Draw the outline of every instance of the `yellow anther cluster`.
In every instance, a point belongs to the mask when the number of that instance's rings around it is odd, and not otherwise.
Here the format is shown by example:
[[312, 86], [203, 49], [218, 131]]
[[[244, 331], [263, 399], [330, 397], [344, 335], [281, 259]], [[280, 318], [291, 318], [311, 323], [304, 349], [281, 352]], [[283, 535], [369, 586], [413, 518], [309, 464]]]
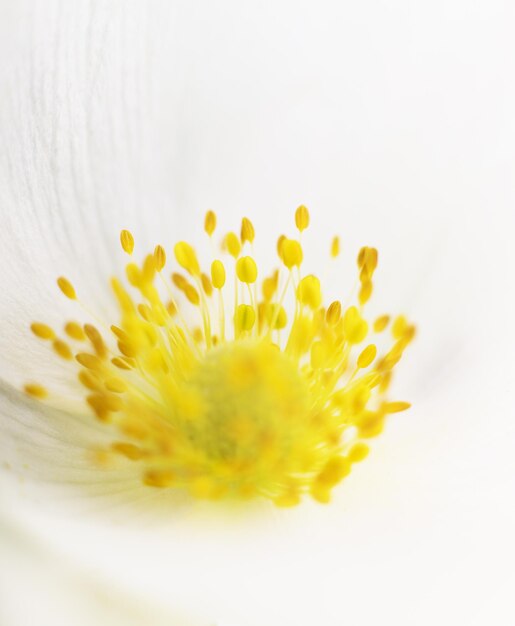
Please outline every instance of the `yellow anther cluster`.
[[[84, 389], [84, 400], [98, 420], [109, 423], [119, 434], [106, 453], [138, 465], [143, 483], [152, 488], [181, 488], [195, 497], [212, 499], [266, 497], [280, 506], [296, 505], [306, 493], [320, 502], [328, 502], [332, 491], [368, 453], [367, 439], [380, 433], [387, 415], [409, 408], [408, 403], [385, 400], [393, 370], [416, 331], [403, 315], [392, 320], [390, 345], [383, 347], [391, 317], [384, 315], [369, 323], [364, 308], [372, 292], [372, 281], [378, 258], [376, 248], [362, 247], [357, 259], [360, 287], [356, 302], [344, 306], [340, 301], [324, 304], [322, 284], [316, 275], [304, 271], [304, 252], [299, 237], [311, 224], [307, 207], [301, 206], [295, 212], [296, 237], [280, 236], [276, 247], [282, 266], [263, 278], [251, 253], [256, 231], [248, 217], [241, 222], [240, 237], [232, 231], [221, 238], [222, 257], [203, 269], [194, 248], [186, 242], [176, 243], [171, 264], [161, 244], [139, 262], [130, 261], [125, 268], [127, 284], [115, 277], [111, 283], [120, 318], [101, 332], [95, 324], [64, 323], [65, 339], [44, 323], [34, 322], [30, 328], [37, 338], [47, 341], [63, 362], [74, 363], [77, 378]], [[52, 398], [52, 392], [36, 382], [25, 385], [25, 392], [37, 399]], [[214, 211], [207, 212], [203, 230], [212, 239], [218, 223]], [[134, 252], [134, 237], [126, 229], [120, 236], [122, 249], [131, 256]], [[78, 299], [70, 281], [60, 276], [58, 286], [67, 298]], [[329, 257], [338, 256], [339, 238], [332, 239]]]

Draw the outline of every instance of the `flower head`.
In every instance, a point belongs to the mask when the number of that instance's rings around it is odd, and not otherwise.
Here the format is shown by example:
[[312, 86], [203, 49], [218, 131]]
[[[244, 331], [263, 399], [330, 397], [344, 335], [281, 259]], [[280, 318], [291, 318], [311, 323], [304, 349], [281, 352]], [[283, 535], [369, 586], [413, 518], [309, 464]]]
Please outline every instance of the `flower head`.
[[[372, 293], [378, 250], [363, 246], [358, 255], [359, 288], [355, 304], [324, 303], [320, 278], [303, 272], [304, 253], [300, 237], [311, 221], [307, 208], [300, 205], [295, 214], [296, 238], [279, 237], [276, 245], [280, 268], [262, 279], [253, 252], [255, 233], [251, 220], [243, 218], [239, 235], [231, 231], [223, 237], [221, 258], [213, 259], [209, 268], [202, 267], [194, 247], [182, 240], [174, 246], [175, 267], [168, 277], [166, 251], [160, 244], [140, 263], [128, 262], [125, 282], [113, 277], [111, 285], [120, 314], [116, 324], [86, 325], [65, 321], [63, 337], [44, 323], [34, 322], [30, 328], [39, 339], [50, 342], [56, 354], [71, 365], [84, 389], [84, 400], [99, 421], [111, 426], [115, 437], [103, 458], [122, 456], [140, 465], [143, 484], [156, 488], [183, 488], [196, 497], [211, 499], [265, 497], [282, 506], [296, 505], [306, 492], [320, 502], [328, 502], [333, 488], [369, 453], [365, 440], [380, 433], [387, 415], [408, 408], [409, 403], [385, 401], [393, 369], [416, 331], [402, 315], [393, 321], [385, 314], [370, 324], [363, 310]], [[27, 383], [24, 391], [37, 398], [51, 400], [52, 393], [40, 383]], [[63, 295], [80, 303], [74, 285], [62, 276], [56, 281]], [[132, 234], [124, 229], [120, 238], [122, 249], [131, 257], [136, 245]], [[205, 217], [204, 230], [211, 240], [216, 232], [217, 216], [210, 210]], [[378, 344], [384, 344], [384, 332], [390, 325], [394, 343], [379, 354]], [[333, 258], [339, 255], [339, 239], [335, 236], [329, 250]]]

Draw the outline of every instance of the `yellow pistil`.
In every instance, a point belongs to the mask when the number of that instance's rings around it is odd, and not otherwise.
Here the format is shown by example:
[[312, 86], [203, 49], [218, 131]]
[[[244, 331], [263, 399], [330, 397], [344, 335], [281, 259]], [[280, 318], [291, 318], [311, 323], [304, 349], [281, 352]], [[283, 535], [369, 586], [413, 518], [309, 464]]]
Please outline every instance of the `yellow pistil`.
[[[99, 326], [68, 321], [64, 327], [69, 343], [57, 337], [53, 329], [39, 321], [30, 325], [34, 336], [49, 342], [65, 367], [75, 368], [74, 376], [84, 388], [83, 400], [96, 418], [119, 434], [103, 453], [138, 465], [142, 483], [149, 488], [186, 489], [193, 497], [211, 499], [265, 497], [279, 506], [295, 506], [307, 493], [321, 503], [329, 502], [333, 488], [350, 473], [353, 465], [368, 456], [367, 439], [381, 433], [387, 416], [409, 408], [409, 403], [387, 400], [384, 395], [390, 384], [392, 372], [416, 331], [404, 316], [395, 317], [391, 330], [392, 345], [386, 346], [387, 334], [379, 335], [391, 321], [387, 314], [369, 322], [364, 312], [373, 290], [373, 276], [379, 259], [376, 248], [362, 247], [357, 258], [360, 285], [356, 302], [344, 307], [340, 301], [325, 304], [320, 277], [304, 271], [304, 252], [299, 236], [310, 226], [309, 210], [302, 204], [295, 213], [296, 237], [279, 236], [276, 247], [282, 266], [263, 278], [252, 252], [255, 236], [254, 226], [247, 217], [242, 220], [239, 237], [233, 231], [221, 238], [225, 259], [215, 259], [204, 269], [194, 248], [182, 240], [173, 249], [176, 264], [164, 274], [167, 257], [164, 246], [158, 245], [138, 263], [131, 260], [124, 269], [128, 285], [115, 278], [110, 282], [120, 314], [115, 324], [105, 322]], [[52, 391], [32, 381], [23, 388], [29, 396], [52, 399]], [[58, 286], [67, 299], [76, 300], [75, 287], [64, 277], [58, 278]], [[203, 230], [212, 239], [218, 222], [214, 211], [207, 212]], [[125, 253], [133, 255], [135, 238], [125, 229], [119, 237]], [[331, 257], [338, 257], [340, 241], [336, 236], [331, 243]], [[371, 343], [370, 328], [376, 335]]]

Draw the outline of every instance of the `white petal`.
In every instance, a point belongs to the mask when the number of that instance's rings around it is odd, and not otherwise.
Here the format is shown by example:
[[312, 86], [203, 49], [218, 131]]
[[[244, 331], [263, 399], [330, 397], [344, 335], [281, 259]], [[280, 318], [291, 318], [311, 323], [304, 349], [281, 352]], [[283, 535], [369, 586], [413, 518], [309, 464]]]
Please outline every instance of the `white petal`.
[[98, 571], [79, 568], [60, 554], [52, 551], [6, 519], [1, 519], [0, 524], [0, 544], [2, 551], [0, 570], [1, 595], [2, 601], [0, 612], [3, 626], [20, 626], [36, 623], [40, 626], [90, 626], [95, 623], [104, 626], [142, 626], [151, 623], [156, 626], [168, 626], [173, 623], [189, 626], [202, 623], [192, 621], [183, 614], [166, 612], [155, 605], [143, 603], [133, 596], [123, 593], [116, 581], [104, 578]]
[[[121, 529], [29, 510], [19, 515], [67, 553], [116, 577], [133, 590], [174, 605], [170, 589], [207, 616], [237, 624], [409, 624], [510, 622], [515, 619], [511, 602], [513, 503], [513, 295], [511, 269], [515, 264], [512, 241], [514, 194], [512, 185], [513, 129], [513, 46], [510, 9], [499, 0], [478, 5], [444, 1], [433, 3], [277, 3], [252, 7], [245, 3], [174, 3], [86, 5], [35, 10], [32, 32], [20, 23], [22, 60], [15, 103], [1, 111], [2, 137], [14, 154], [2, 166], [2, 207], [17, 206], [20, 222], [10, 217], [2, 249], [7, 250], [2, 321], [9, 314], [10, 330], [22, 319], [21, 303], [45, 301], [51, 272], [67, 272], [62, 262], [88, 260], [88, 270], [77, 270], [82, 281], [97, 280], [111, 249], [93, 238], [108, 228], [139, 227], [140, 206], [151, 210], [140, 226], [147, 241], [164, 236], [170, 207], [182, 211], [176, 235], [192, 237], [193, 224], [211, 206], [229, 222], [241, 211], [259, 214], [255, 222], [260, 232], [291, 227], [290, 209], [305, 202], [325, 232], [340, 231], [350, 259], [363, 240], [380, 246], [382, 266], [376, 301], [390, 309], [400, 305], [420, 324], [420, 336], [400, 373], [397, 390], [414, 403], [414, 411], [395, 419], [367, 462], [343, 486], [329, 509], [307, 505], [293, 512], [264, 512], [248, 520], [207, 519], [205, 511], [170, 512], [170, 529], [155, 528], [131, 518]], [[67, 144], [79, 172], [79, 194], [70, 187], [71, 157], [57, 150], [56, 136]], [[24, 232], [38, 219], [38, 228], [34, 252], [20, 250]], [[56, 265], [31, 268], [51, 251]], [[67, 206], [81, 208], [80, 217], [68, 217]], [[25, 363], [11, 351], [3, 360]], [[43, 163], [47, 158], [59, 159], [53, 169]]]

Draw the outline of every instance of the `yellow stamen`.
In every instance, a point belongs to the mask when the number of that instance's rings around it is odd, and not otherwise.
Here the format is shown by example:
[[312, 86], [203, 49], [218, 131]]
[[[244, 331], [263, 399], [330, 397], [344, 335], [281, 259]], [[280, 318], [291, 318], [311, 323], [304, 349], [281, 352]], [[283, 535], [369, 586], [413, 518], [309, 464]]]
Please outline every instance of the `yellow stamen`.
[[314, 310], [316, 310], [320, 307], [322, 300], [321, 288], [319, 279], [315, 275], [310, 275], [303, 278], [300, 282], [297, 291], [297, 297], [300, 303], [309, 307]]
[[257, 278], [257, 266], [253, 258], [249, 256], [245, 256], [238, 259], [236, 266], [236, 272], [239, 280], [244, 283], [250, 284], [255, 282]]
[[209, 210], [206, 214], [205, 218], [204, 227], [205, 232], [211, 237], [215, 231], [216, 227], [217, 220], [216, 215], [213, 211]]
[[340, 301], [333, 301], [327, 310], [326, 316], [326, 320], [329, 325], [334, 326], [337, 324], [341, 317], [342, 308]]
[[226, 235], [225, 241], [225, 246], [229, 253], [233, 258], [237, 258], [239, 256], [241, 249], [241, 245], [240, 241], [235, 233], [231, 232]]
[[100, 358], [104, 358], [107, 354], [107, 348], [104, 342], [100, 333], [93, 325], [89, 324], [84, 324], [84, 330], [85, 334], [90, 341], [96, 353]]
[[76, 299], [76, 293], [74, 288], [70, 281], [64, 277], [58, 277], [57, 282], [58, 286], [64, 295], [68, 298], [74, 300]]
[[407, 402], [390, 402], [383, 405], [383, 410], [387, 413], [395, 413], [399, 412], [404, 411], [410, 408], [411, 404]]
[[248, 305], [240, 304], [237, 309], [235, 319], [235, 328], [238, 335], [243, 331], [247, 331], [251, 330], [255, 322], [255, 313], [253, 308]]
[[295, 240], [284, 238], [282, 241], [280, 249], [281, 251], [281, 257], [285, 265], [289, 270], [296, 266], [299, 267], [303, 260], [303, 253], [302, 248], [299, 242]]
[[241, 239], [242, 243], [248, 242], [252, 244], [254, 240], [255, 236], [255, 232], [254, 227], [252, 223], [248, 218], [244, 217], [242, 221], [241, 230]]
[[176, 245], [174, 250], [177, 262], [193, 276], [198, 276], [200, 273], [200, 268], [196, 254], [191, 245], [185, 242], [181, 242]]
[[67, 343], [59, 339], [55, 339], [53, 343], [53, 347], [56, 353], [62, 358], [66, 360], [70, 360], [74, 357]]
[[295, 221], [297, 229], [301, 232], [308, 228], [310, 220], [308, 209], [303, 205], [302, 205], [297, 208], [295, 215]]
[[24, 391], [29, 395], [41, 399], [47, 397], [48, 393], [45, 387], [38, 384], [26, 384], [24, 387]]
[[358, 368], [364, 369], [368, 367], [372, 363], [375, 358], [377, 353], [377, 349], [375, 345], [371, 344], [364, 349], [360, 354], [357, 361]]
[[[276, 245], [282, 267], [262, 279], [253, 254], [241, 256], [243, 245], [252, 252], [256, 234], [251, 220], [242, 218], [240, 238], [232, 231], [222, 239], [225, 260], [215, 259], [205, 268], [191, 245], [183, 241], [174, 246], [175, 259], [183, 274], [173, 269], [169, 283], [161, 273], [166, 264], [165, 248], [159, 245], [139, 263], [131, 262], [125, 267], [126, 284], [114, 277], [110, 282], [120, 314], [114, 324], [99, 322], [111, 331], [105, 335], [92, 324], [65, 323], [65, 333], [71, 340], [85, 342], [77, 353], [47, 325], [36, 321], [30, 327], [36, 337], [50, 341], [54, 352], [74, 367], [71, 378], [78, 378], [92, 417], [109, 424], [110, 432], [117, 433], [105, 451], [104, 459], [116, 456], [120, 462], [135, 463], [143, 484], [151, 488], [181, 488], [193, 497], [207, 499], [264, 497], [283, 507], [297, 505], [307, 493], [320, 503], [330, 502], [332, 491], [370, 451], [364, 440], [379, 435], [389, 415], [410, 408], [407, 402], [388, 401], [385, 397], [395, 367], [415, 334], [415, 327], [403, 316], [396, 317], [392, 327], [393, 344], [378, 354], [378, 347], [369, 340], [370, 323], [363, 311], [373, 291], [373, 277], [378, 261], [377, 249], [363, 246], [357, 258], [360, 285], [356, 300], [343, 307], [338, 299], [325, 305], [319, 276], [303, 272], [304, 253], [300, 241], [281, 236]], [[299, 235], [310, 225], [310, 215], [303, 204], [294, 213]], [[48, 395], [45, 386], [30, 382], [23, 389], [29, 396], [42, 399]], [[58, 286], [67, 298], [76, 300], [75, 288], [65, 277], [58, 278]], [[120, 238], [123, 250], [131, 255], [135, 246], [131, 232], [122, 230]], [[212, 238], [216, 228], [216, 215], [208, 210], [203, 229]], [[373, 330], [378, 334], [388, 326], [388, 314], [375, 319]], [[339, 239], [335, 237], [330, 247], [333, 258], [339, 253]], [[223, 296], [233, 296], [234, 305], [227, 311]]]
[[134, 240], [133, 236], [130, 231], [126, 230], [122, 230], [120, 234], [120, 241], [122, 248], [127, 254], [132, 255], [134, 248]]
[[154, 250], [153, 256], [154, 260], [155, 266], [156, 271], [159, 272], [163, 269], [166, 263], [166, 254], [164, 249], [161, 245], [157, 245]]
[[383, 331], [387, 326], [390, 320], [390, 316], [388, 315], [382, 315], [375, 320], [374, 325], [374, 332], [379, 333]]
[[226, 279], [226, 274], [225, 269], [223, 264], [220, 260], [216, 260], [212, 262], [211, 269], [211, 275], [213, 287], [217, 289], [221, 289], [224, 287]]
[[73, 339], [77, 341], [83, 341], [86, 337], [85, 333], [82, 327], [78, 323], [74, 322], [68, 322], [65, 326], [65, 331], [68, 336]]
[[332, 241], [331, 244], [331, 255], [334, 259], [335, 258], [340, 254], [340, 240], [338, 236], [335, 236]]
[[34, 334], [39, 338], [45, 340], [51, 340], [55, 338], [55, 334], [51, 327], [45, 324], [35, 322], [31, 324], [31, 329]]

